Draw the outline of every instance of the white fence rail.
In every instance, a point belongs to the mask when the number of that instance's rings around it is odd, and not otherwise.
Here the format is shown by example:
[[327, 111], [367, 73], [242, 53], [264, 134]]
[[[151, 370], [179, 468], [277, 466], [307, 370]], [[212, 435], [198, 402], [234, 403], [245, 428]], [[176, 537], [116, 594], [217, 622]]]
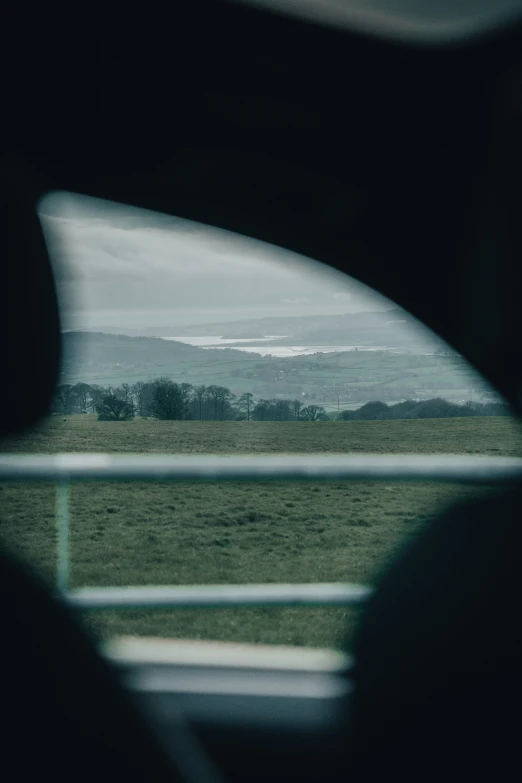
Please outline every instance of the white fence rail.
[[219, 481], [433, 481], [482, 485], [518, 484], [522, 479], [522, 458], [442, 455], [274, 456], [154, 456], [90, 454], [26, 455], [0, 455], [0, 481], [11, 482], [57, 481], [57, 500], [56, 513], [58, 533], [57, 587], [60, 595], [72, 606], [83, 609], [166, 608], [208, 608], [250, 606], [338, 606], [358, 605], [370, 596], [371, 588], [360, 585], [338, 584], [312, 584], [228, 585], [102, 588], [86, 588], [68, 591], [70, 567], [69, 532], [69, 501], [70, 481], [130, 481], [212, 482]]
[[507, 457], [432, 455], [282, 456], [191, 456], [79, 454], [60, 454], [56, 455], [0, 455], [0, 480], [9, 481], [140, 480], [197, 481], [216, 481], [263, 480], [291, 481], [324, 480], [376, 481], [423, 480], [463, 483], [501, 483], [518, 482], [522, 477], [522, 459]]
[[84, 609], [129, 609], [144, 608], [155, 609], [178, 608], [222, 608], [263, 606], [268, 607], [340, 606], [355, 605], [365, 601], [371, 593], [371, 588], [364, 586], [333, 583], [329, 584], [315, 584], [257, 584], [235, 585], [206, 585], [157, 587], [85, 588], [74, 591], [70, 596], [69, 601], [73, 606]]

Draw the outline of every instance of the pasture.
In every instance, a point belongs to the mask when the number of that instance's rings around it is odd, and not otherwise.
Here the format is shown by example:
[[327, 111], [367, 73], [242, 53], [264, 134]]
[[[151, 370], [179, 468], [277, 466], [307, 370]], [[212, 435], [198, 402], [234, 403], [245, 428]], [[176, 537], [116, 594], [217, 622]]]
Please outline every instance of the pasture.
[[[288, 483], [171, 484], [162, 482], [74, 484], [71, 493], [71, 586], [334, 581], [373, 583], [391, 558], [414, 538], [446, 504], [475, 495], [478, 489], [438, 484]], [[375, 422], [164, 422], [160, 421], [98, 422], [93, 415], [50, 418], [33, 430], [4, 443], [4, 451], [32, 453], [80, 452], [203, 453], [453, 453], [521, 456], [522, 437], [518, 424], [504, 417]], [[231, 610], [126, 611], [90, 614], [84, 618], [90, 629], [102, 636], [119, 633], [281, 644], [339, 647], [345, 644], [356, 623], [356, 611], [337, 609], [235, 609]], [[0, 538], [14, 553], [28, 560], [44, 581], [53, 585], [56, 562], [55, 494], [53, 485], [0, 485]]]

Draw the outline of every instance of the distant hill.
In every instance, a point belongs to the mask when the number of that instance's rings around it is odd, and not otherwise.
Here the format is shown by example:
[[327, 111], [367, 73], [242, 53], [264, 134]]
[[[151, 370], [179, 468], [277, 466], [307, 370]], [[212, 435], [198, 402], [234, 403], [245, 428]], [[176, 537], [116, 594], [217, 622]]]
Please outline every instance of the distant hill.
[[137, 329], [107, 329], [100, 330], [135, 336], [139, 335], [151, 337], [195, 337], [219, 335], [228, 339], [260, 339], [267, 336], [280, 335], [280, 339], [273, 341], [272, 345], [299, 344], [319, 345], [328, 343], [334, 345], [392, 346], [422, 352], [429, 348], [442, 349], [444, 344], [436, 337], [420, 326], [417, 320], [398, 307], [383, 311], [350, 313], [339, 315], [330, 315], [274, 317], [182, 326], [174, 324], [170, 325]]
[[167, 341], [163, 339], [139, 336], [132, 337], [127, 335], [95, 332], [70, 331], [63, 334], [63, 341], [64, 353], [66, 361], [77, 361], [80, 357], [83, 362], [94, 362], [102, 365], [123, 364], [133, 364], [138, 360], [142, 363], [154, 365], [162, 361], [197, 355], [202, 349], [175, 341]]
[[179, 342], [150, 337], [134, 337], [118, 334], [111, 334], [94, 332], [70, 331], [63, 334], [63, 356], [62, 375], [71, 381], [80, 380], [101, 385], [115, 384], [135, 380], [144, 380], [165, 375], [186, 375], [190, 367], [196, 368], [200, 364], [209, 367], [209, 375], [212, 375], [212, 365], [224, 363], [228, 365], [235, 360], [243, 363], [259, 359], [258, 355], [232, 350], [225, 351], [200, 348]]
[[[459, 402], [478, 398], [469, 395], [481, 394], [488, 389], [461, 357], [445, 353], [429, 353], [424, 342], [423, 351], [338, 351], [330, 353], [318, 353], [281, 358], [240, 351], [233, 348], [209, 349], [154, 337], [137, 337], [104, 333], [71, 331], [63, 334], [64, 358], [61, 382], [73, 383], [82, 382], [106, 387], [149, 380], [165, 376], [182, 383], [226, 386], [237, 394], [252, 392], [256, 399], [279, 397], [306, 399], [336, 410], [341, 405], [353, 407], [371, 400], [394, 402], [406, 399], [423, 399], [442, 397]], [[378, 339], [383, 339], [383, 334], [377, 330]]]
[[[256, 336], [281, 335], [296, 337], [316, 329], [329, 329], [333, 331], [357, 328], [384, 323], [388, 320], [404, 317], [402, 310], [393, 309], [388, 311], [374, 312], [365, 312], [337, 315], [294, 316], [274, 317], [188, 325], [171, 325], [143, 328], [139, 330], [142, 335], [159, 337], [220, 335], [240, 338]], [[120, 332], [136, 335], [138, 330], [121, 328]]]
[[399, 309], [392, 309], [387, 311], [367, 312], [339, 315], [324, 315], [304, 317], [272, 318], [246, 320], [234, 322], [186, 327], [182, 330], [165, 336], [192, 336], [221, 335], [229, 339], [257, 339], [268, 336], [280, 335], [279, 339], [272, 340], [271, 345], [303, 344], [312, 346], [331, 345], [356, 345], [370, 347], [388, 346], [406, 350], [416, 350], [420, 353], [430, 350], [445, 350], [445, 344], [438, 338], [420, 325], [416, 319]]

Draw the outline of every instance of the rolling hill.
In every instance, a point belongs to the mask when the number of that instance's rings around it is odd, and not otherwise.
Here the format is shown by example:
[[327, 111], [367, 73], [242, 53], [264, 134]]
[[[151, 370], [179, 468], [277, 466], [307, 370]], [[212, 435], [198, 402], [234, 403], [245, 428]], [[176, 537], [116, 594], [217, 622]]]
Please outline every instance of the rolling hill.
[[475, 398], [488, 388], [477, 374], [472, 372], [466, 362], [457, 355], [392, 351], [344, 351], [279, 358], [240, 351], [233, 348], [207, 349], [166, 339], [87, 332], [67, 332], [63, 334], [64, 356], [62, 378], [67, 383], [83, 382], [103, 386], [114, 386], [166, 376], [178, 382], [225, 386], [237, 394], [250, 390], [256, 399], [277, 397], [302, 398], [322, 404], [329, 408], [356, 406], [370, 400], [393, 402], [403, 399], [442, 396], [453, 401]]
[[422, 353], [428, 350], [447, 350], [445, 344], [427, 330], [414, 318], [399, 308], [384, 311], [349, 313], [341, 315], [323, 315], [300, 317], [275, 317], [191, 325], [185, 326], [173, 323], [169, 325], [137, 329], [99, 327], [96, 331], [124, 334], [131, 336], [164, 337], [195, 337], [218, 335], [228, 339], [260, 339], [266, 336], [279, 335], [279, 339], [273, 341], [272, 345], [285, 345], [297, 342], [313, 346], [327, 343], [334, 345], [385, 346]]

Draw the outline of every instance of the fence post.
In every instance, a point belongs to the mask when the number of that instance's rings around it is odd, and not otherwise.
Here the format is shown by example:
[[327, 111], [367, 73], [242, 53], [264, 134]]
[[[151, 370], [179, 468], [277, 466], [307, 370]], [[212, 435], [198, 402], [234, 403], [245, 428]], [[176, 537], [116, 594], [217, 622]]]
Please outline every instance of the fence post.
[[57, 542], [58, 546], [57, 559], [57, 587], [59, 592], [63, 593], [68, 590], [69, 582], [70, 561], [69, 542], [69, 494], [70, 486], [68, 480], [60, 480], [57, 485], [56, 509], [57, 529]]

